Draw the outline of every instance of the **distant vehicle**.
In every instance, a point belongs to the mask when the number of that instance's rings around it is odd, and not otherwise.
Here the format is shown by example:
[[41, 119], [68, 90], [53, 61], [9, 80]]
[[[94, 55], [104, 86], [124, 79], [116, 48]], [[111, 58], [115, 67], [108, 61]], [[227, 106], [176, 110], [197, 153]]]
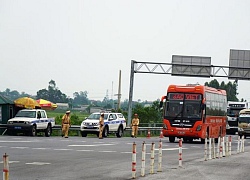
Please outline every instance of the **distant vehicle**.
[[227, 114], [227, 128], [226, 130], [227, 134], [236, 134], [234, 133], [238, 132], [238, 122], [239, 112], [243, 109], [247, 109], [248, 107], [248, 103], [246, 102], [240, 102], [228, 101]]
[[167, 95], [162, 97], [160, 104], [161, 107], [163, 107], [163, 136], [168, 137], [170, 142], [174, 142], [176, 137], [179, 138], [183, 138], [184, 141], [193, 141], [193, 139], [201, 139], [201, 142], [204, 143], [206, 137], [216, 138], [216, 142], [219, 136], [224, 136], [226, 133], [226, 118], [227, 102], [226, 91], [213, 88], [201, 85], [194, 85], [190, 84], [185, 86], [177, 85], [170, 85], [167, 91]]
[[244, 109], [239, 112], [238, 131], [238, 135], [240, 136], [244, 135], [245, 137], [250, 136], [250, 109]]
[[14, 118], [8, 120], [7, 125], [7, 133], [12, 134], [14, 134], [18, 132], [25, 132], [27, 135], [36, 136], [37, 132], [44, 132], [46, 137], [48, 137], [51, 135], [52, 131], [52, 127], [56, 126], [55, 125], [55, 119], [53, 118], [48, 118], [47, 115], [46, 111], [41, 109], [23, 109], [18, 112]]
[[[123, 133], [126, 127], [126, 120], [122, 113], [115, 113], [105, 112], [104, 115], [104, 122], [103, 137], [107, 137], [109, 133], [115, 133], [117, 137], [122, 137], [123, 135]], [[97, 112], [98, 113], [93, 113], [83, 121], [82, 121], [80, 129], [82, 137], [86, 137], [89, 134], [97, 134], [95, 135], [99, 136], [99, 120], [101, 113]]]

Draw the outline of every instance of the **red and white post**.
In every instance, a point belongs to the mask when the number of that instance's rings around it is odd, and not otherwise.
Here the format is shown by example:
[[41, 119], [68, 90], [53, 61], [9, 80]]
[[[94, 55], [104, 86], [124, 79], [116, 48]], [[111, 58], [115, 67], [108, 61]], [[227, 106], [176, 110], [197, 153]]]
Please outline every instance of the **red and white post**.
[[145, 142], [143, 142], [142, 147], [142, 155], [141, 170], [141, 176], [144, 177], [145, 175], [145, 165], [146, 151], [146, 146]]
[[208, 159], [211, 160], [212, 158], [212, 138], [209, 138], [209, 154]]
[[229, 139], [227, 135], [226, 140], [226, 157], [230, 156], [229, 155], [229, 143], [228, 139]]
[[216, 153], [215, 142], [215, 138], [212, 138], [212, 150], [213, 154], [212, 158], [215, 159], [216, 157]]
[[237, 153], [240, 153], [240, 144], [241, 140], [240, 142], [240, 136], [238, 134], [238, 140], [237, 149]]
[[132, 148], [132, 179], [135, 179], [136, 177], [136, 145], [134, 141]]
[[3, 180], [9, 180], [9, 159], [7, 154], [5, 153], [3, 156], [3, 166], [4, 164], [3, 169]]
[[232, 136], [229, 136], [229, 156], [231, 156], [231, 152], [232, 142]]
[[242, 137], [242, 152], [244, 152], [244, 140], [245, 142], [244, 138], [244, 134]]
[[182, 167], [182, 139], [179, 139], [179, 167]]
[[221, 140], [222, 144], [222, 156], [225, 157], [225, 137], [222, 137], [222, 142]]
[[158, 160], [158, 168], [157, 172], [162, 172], [162, 143], [161, 138], [159, 142], [159, 147]]
[[223, 138], [221, 136], [220, 139], [220, 150], [219, 148], [220, 153], [219, 154], [219, 158], [222, 158], [223, 156], [223, 144], [222, 146], [223, 142]]
[[151, 153], [150, 166], [150, 174], [153, 174], [154, 172], [154, 161], [155, 147], [155, 143], [152, 143], [151, 148]]
[[217, 153], [216, 158], [220, 158], [220, 137], [218, 137], [217, 149]]
[[204, 151], [204, 160], [207, 161], [207, 137], [205, 137]]

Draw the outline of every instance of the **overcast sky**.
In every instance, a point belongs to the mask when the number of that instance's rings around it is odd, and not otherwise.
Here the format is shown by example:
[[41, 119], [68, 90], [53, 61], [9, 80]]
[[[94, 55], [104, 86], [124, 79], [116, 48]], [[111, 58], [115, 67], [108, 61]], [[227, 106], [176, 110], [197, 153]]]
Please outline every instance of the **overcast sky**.
[[[229, 66], [229, 49], [237, 49], [250, 50], [250, 0], [244, 0], [135, 0], [10, 0], [0, 0], [0, 92], [8, 88], [35, 95], [38, 90], [48, 87], [48, 83], [51, 79], [55, 81], [58, 88], [68, 96], [73, 97], [73, 92], [87, 91], [90, 99], [103, 99], [107, 93], [110, 98], [116, 99], [118, 90], [119, 70], [121, 70], [122, 77], [121, 90], [123, 100], [129, 97], [130, 74], [131, 60], [152, 62], [171, 63], [173, 55], [207, 56], [212, 58], [212, 65]], [[164, 95], [169, 84], [204, 83], [214, 79], [205, 78], [179, 77], [167, 75], [143, 74], [135, 74], [134, 85], [134, 100], [155, 100]], [[250, 81], [239, 81], [238, 98], [244, 98], [250, 101]], [[217, 78], [219, 82], [223, 81], [228, 82], [228, 78]]]

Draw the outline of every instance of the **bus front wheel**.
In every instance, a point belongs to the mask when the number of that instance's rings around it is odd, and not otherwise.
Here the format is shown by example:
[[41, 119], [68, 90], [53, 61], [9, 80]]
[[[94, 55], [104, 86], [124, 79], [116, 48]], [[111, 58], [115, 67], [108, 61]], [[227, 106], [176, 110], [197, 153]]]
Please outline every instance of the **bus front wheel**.
[[169, 138], [169, 142], [174, 143], [175, 141], [175, 137], [170, 136]]

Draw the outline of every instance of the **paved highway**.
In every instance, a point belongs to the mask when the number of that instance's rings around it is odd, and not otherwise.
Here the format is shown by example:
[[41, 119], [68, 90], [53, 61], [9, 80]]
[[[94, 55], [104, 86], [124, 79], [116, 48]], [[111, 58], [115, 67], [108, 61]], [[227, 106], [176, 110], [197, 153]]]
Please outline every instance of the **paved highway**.
[[[10, 167], [10, 180], [67, 180], [72, 179], [76, 180], [87, 179], [95, 180], [100, 179], [104, 180], [119, 179], [131, 179], [131, 169], [132, 147], [134, 141], [137, 145], [137, 179], [190, 179], [197, 180], [201, 178], [206, 179], [250, 179], [248, 175], [248, 170], [250, 166], [247, 160], [250, 139], [246, 139], [245, 144], [245, 153], [237, 154], [237, 137], [233, 136], [232, 151], [233, 156], [215, 160], [204, 161], [204, 145], [198, 142], [188, 143], [183, 143], [183, 168], [178, 168], [178, 142], [174, 143], [169, 143], [167, 138], [163, 138], [163, 172], [157, 172], [157, 164], [159, 137], [147, 139], [148, 138], [111, 138], [99, 139], [95, 137], [89, 137], [85, 138], [79, 137], [71, 137], [67, 139], [60, 137], [38, 137], [16, 136], [0, 136], [0, 154], [4, 155], [5, 152], [9, 155]], [[139, 177], [141, 164], [141, 148], [143, 140], [147, 143], [146, 166], [146, 177]], [[149, 174], [150, 149], [152, 141], [156, 144], [155, 159], [155, 174]], [[0, 162], [0, 166], [3, 167], [3, 162]], [[244, 167], [239, 166], [244, 163]]]

